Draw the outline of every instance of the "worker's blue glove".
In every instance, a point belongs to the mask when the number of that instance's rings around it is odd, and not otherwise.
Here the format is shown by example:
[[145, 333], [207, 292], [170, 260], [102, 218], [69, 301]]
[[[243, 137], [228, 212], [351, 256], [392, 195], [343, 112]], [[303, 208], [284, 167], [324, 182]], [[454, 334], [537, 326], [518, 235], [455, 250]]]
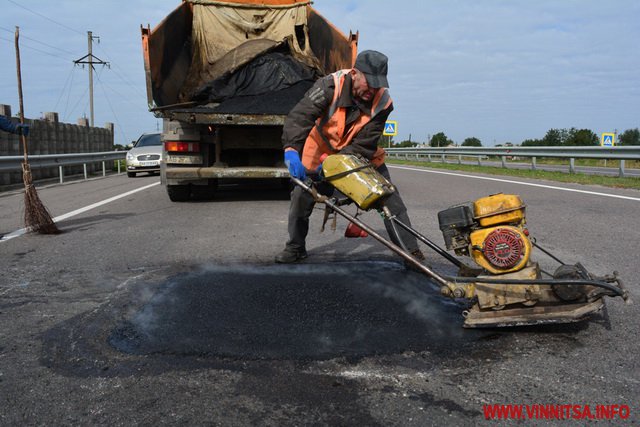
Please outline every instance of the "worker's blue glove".
[[20, 124], [16, 125], [16, 134], [21, 135], [28, 136], [29, 134], [29, 125], [25, 124]]
[[305, 169], [300, 159], [298, 152], [294, 150], [287, 150], [284, 154], [285, 163], [288, 168], [290, 175], [295, 178], [302, 180], [306, 179], [306, 174]]

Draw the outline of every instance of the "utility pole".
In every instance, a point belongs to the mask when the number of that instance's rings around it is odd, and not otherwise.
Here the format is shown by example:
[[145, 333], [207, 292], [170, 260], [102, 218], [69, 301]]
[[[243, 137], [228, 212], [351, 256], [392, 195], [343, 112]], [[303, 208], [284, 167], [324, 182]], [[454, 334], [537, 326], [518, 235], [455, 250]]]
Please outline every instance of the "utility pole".
[[106, 65], [109, 67], [109, 63], [104, 61], [97, 57], [92, 54], [92, 45], [93, 39], [97, 39], [99, 43], [99, 36], [93, 36], [91, 31], [88, 31], [88, 54], [83, 57], [79, 59], [74, 61], [75, 64], [83, 64], [83, 69], [85, 64], [89, 64], [88, 71], [89, 69], [89, 83], [90, 105], [90, 126], [94, 128], [94, 112], [93, 89], [93, 64]]

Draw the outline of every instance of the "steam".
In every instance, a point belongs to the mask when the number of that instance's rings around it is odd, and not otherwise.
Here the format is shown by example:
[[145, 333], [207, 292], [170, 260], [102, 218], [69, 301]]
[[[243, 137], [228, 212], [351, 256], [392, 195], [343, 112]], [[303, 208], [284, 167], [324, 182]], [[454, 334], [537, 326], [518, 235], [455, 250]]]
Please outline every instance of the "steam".
[[406, 270], [399, 262], [338, 262], [318, 264], [276, 265], [202, 265], [185, 273], [176, 274], [160, 285], [135, 286], [138, 301], [127, 314], [124, 338], [131, 341], [130, 346], [144, 352], [194, 352], [246, 356], [245, 352], [263, 357], [287, 357], [291, 355], [327, 357], [364, 354], [381, 351], [403, 351], [410, 348], [427, 349], [441, 341], [463, 336], [461, 308], [439, 294], [439, 290], [426, 276]]

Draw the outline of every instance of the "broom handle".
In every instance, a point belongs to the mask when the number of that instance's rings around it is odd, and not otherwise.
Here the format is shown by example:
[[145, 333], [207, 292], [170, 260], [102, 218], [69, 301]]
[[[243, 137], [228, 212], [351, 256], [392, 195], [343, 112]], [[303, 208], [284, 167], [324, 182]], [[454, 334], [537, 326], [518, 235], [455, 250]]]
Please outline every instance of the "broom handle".
[[[18, 91], [19, 99], [20, 123], [24, 125], [24, 115], [23, 96], [22, 87], [20, 58], [19, 41], [19, 27], [15, 26], [15, 41], [16, 61], [17, 75]], [[24, 155], [24, 163], [28, 163], [28, 151], [27, 140], [24, 134], [21, 132], [21, 139], [23, 147]]]

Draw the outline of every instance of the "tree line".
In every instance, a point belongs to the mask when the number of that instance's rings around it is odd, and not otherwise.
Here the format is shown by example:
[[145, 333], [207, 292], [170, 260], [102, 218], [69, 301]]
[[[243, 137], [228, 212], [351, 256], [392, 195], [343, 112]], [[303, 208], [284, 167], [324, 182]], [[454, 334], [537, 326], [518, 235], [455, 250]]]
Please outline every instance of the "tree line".
[[[544, 137], [540, 139], [529, 139], [522, 141], [521, 146], [595, 146], [600, 145], [600, 140], [597, 134], [588, 129], [577, 129], [573, 127], [569, 129], [557, 129], [553, 128], [547, 131]], [[637, 128], [626, 130], [617, 136], [616, 146], [635, 146], [640, 145], [640, 130]], [[448, 138], [444, 132], [438, 132], [431, 137], [427, 144], [432, 147], [443, 147], [456, 145], [452, 140]], [[479, 147], [483, 146], [481, 140], [475, 137], [467, 137], [459, 146], [474, 146]], [[397, 143], [391, 140], [391, 145], [398, 148], [407, 147], [414, 147], [422, 144], [416, 141], [406, 140]], [[388, 146], [388, 137], [382, 137], [379, 141], [378, 145], [384, 147]], [[508, 143], [497, 145], [514, 146], [509, 141]]]

